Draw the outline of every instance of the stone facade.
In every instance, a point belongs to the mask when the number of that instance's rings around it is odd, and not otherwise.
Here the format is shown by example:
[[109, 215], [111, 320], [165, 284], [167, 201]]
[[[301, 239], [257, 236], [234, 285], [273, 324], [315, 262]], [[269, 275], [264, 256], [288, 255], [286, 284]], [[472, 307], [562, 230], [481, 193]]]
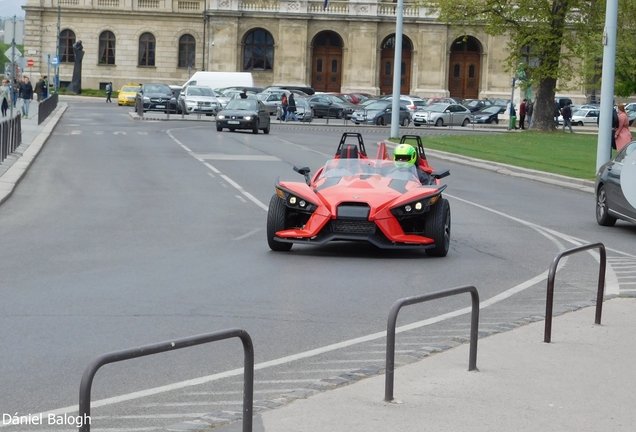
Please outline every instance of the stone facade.
[[[339, 83], [339, 91], [381, 94], [381, 69], [391, 62], [382, 45], [395, 34], [395, 4], [368, 0], [331, 1], [325, 10], [321, 0], [26, 0], [25, 50], [36, 50], [38, 59], [43, 54], [56, 53], [58, 5], [60, 9], [60, 30], [73, 30], [76, 40], [82, 40], [84, 51], [82, 88], [98, 88], [111, 80], [116, 90], [126, 83], [154, 81], [182, 85], [195, 71], [244, 71], [244, 43], [246, 35], [256, 29], [265, 29], [273, 38], [273, 66], [271, 70], [253, 70], [255, 85], [263, 87], [274, 84], [284, 84], [310, 86], [317, 83], [317, 66], [314, 61], [319, 36], [329, 33], [342, 42], [336, 49], [335, 63], [327, 64], [337, 76], [331, 76], [331, 81]], [[435, 20], [428, 10], [408, 2], [404, 8], [403, 38], [410, 44], [405, 86], [409, 93], [425, 97], [453, 95], [449, 86], [453, 43], [457, 38], [456, 30]], [[510, 73], [504, 70], [505, 39], [476, 32], [470, 36], [479, 50], [476, 97], [510, 97]], [[115, 65], [99, 64], [99, 36], [105, 31], [113, 32], [116, 40]], [[152, 33], [156, 39], [155, 66], [139, 66], [139, 38], [144, 33]], [[195, 39], [194, 67], [178, 67], [179, 38], [187, 33]], [[71, 81], [73, 63], [62, 63], [59, 72], [61, 83]], [[47, 74], [47, 65], [36, 64], [32, 73]]]

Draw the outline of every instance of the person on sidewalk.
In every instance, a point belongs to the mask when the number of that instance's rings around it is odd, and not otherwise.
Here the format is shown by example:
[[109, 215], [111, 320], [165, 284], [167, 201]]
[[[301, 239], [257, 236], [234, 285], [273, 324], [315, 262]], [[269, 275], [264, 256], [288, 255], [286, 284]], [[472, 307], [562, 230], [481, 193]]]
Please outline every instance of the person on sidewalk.
[[570, 133], [573, 133], [571, 121], [572, 113], [570, 104], [569, 102], [562, 108], [561, 113], [563, 120], [563, 132], [565, 132], [566, 125], [569, 129]]
[[111, 99], [112, 89], [112, 83], [111, 82], [107, 83], [107, 84], [105, 88], [107, 97], [106, 99], [106, 103], [112, 103]]
[[11, 101], [11, 89], [9, 85], [9, 81], [5, 78], [2, 82], [2, 86], [0, 86], [0, 101], [2, 116], [6, 118], [8, 108]]
[[534, 104], [531, 100], [527, 102], [526, 109], [526, 114], [528, 122], [527, 127], [529, 130], [531, 127], [533, 112]]
[[12, 89], [12, 93], [13, 107], [16, 108], [17, 106], [17, 102], [19, 94], [19, 90], [20, 84], [17, 79], [13, 78], [13, 83], [11, 87]]
[[296, 105], [293, 92], [292, 94], [291, 92], [288, 99], [287, 116], [285, 120], [286, 122], [290, 120], [293, 116], [294, 121], [298, 122], [299, 120], [296, 114]]
[[287, 116], [288, 99], [286, 94], [284, 92], [281, 98], [281, 120], [284, 121], [286, 120]]
[[42, 99], [42, 95], [41, 90], [42, 89], [41, 85], [43, 81], [42, 77], [41, 76], [39, 80], [36, 84], [34, 90], [35, 95], [36, 93], [36, 98], [37, 102], [41, 102]]
[[632, 141], [632, 137], [631, 133], [629, 129], [629, 119], [627, 114], [625, 110], [625, 106], [622, 102], [618, 106], [618, 126], [615, 132], [616, 150], [619, 151], [627, 144]]
[[523, 99], [522, 103], [520, 104], [519, 111], [519, 123], [520, 127], [522, 130], [526, 129], [525, 126], [525, 121], [527, 110], [527, 99]]
[[45, 100], [48, 96], [49, 85], [48, 80], [48, 76], [44, 76], [41, 85], [40, 83], [42, 100]]
[[32, 85], [29, 80], [28, 76], [24, 76], [23, 80], [20, 84], [19, 89], [19, 96], [22, 101], [21, 107], [22, 113], [22, 118], [28, 118], [29, 112], [29, 107], [34, 93]]

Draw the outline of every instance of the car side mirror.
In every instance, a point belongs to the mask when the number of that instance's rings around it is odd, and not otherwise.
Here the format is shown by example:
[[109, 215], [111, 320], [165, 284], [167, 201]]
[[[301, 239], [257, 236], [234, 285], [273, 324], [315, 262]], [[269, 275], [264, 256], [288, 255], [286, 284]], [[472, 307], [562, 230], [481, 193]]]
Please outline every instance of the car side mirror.
[[305, 178], [306, 183], [308, 186], [311, 185], [311, 181], [309, 176], [310, 172], [310, 168], [308, 167], [303, 167], [299, 168], [295, 166], [293, 167], [294, 171], [295, 171], [304, 176]]

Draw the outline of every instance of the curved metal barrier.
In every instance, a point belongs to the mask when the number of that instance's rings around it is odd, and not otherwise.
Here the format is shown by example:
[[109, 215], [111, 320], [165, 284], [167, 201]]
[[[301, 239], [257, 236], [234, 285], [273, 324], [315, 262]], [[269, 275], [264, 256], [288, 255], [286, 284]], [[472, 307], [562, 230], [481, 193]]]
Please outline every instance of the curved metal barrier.
[[562, 251], [555, 257], [550, 267], [547, 283], [546, 310], [545, 317], [544, 342], [551, 343], [552, 316], [553, 310], [554, 284], [558, 264], [561, 258], [582, 251], [598, 248], [600, 252], [600, 257], [599, 276], [597, 294], [596, 307], [595, 324], [601, 324], [602, 307], [605, 283], [606, 261], [606, 251], [604, 245], [599, 242], [580, 246]]
[[58, 102], [58, 94], [54, 93], [48, 97], [41, 102], [38, 107], [38, 125], [42, 124], [51, 113], [56, 109]]
[[473, 286], [464, 286], [414, 297], [409, 297], [398, 300], [392, 307], [389, 316], [387, 328], [386, 366], [385, 389], [385, 401], [393, 401], [394, 377], [395, 339], [397, 316], [400, 310], [404, 306], [419, 303], [469, 292], [470, 291], [472, 302], [470, 342], [469, 365], [469, 371], [476, 370], [478, 332], [479, 316], [479, 297], [477, 289]]
[[81, 381], [79, 397], [79, 418], [83, 419], [82, 424], [79, 430], [83, 432], [90, 432], [90, 424], [91, 390], [94, 377], [100, 367], [107, 364], [174, 350], [237, 337], [241, 339], [244, 350], [244, 378], [243, 401], [243, 432], [252, 432], [252, 426], [254, 366], [254, 352], [251, 338], [246, 331], [239, 329], [228, 329], [216, 332], [192, 336], [180, 339], [162, 342], [130, 349], [104, 354], [94, 359], [86, 368]]
[[21, 126], [21, 116], [19, 112], [13, 118], [9, 118], [0, 122], [0, 162], [4, 161], [8, 155], [14, 152], [16, 148], [20, 146], [22, 137]]

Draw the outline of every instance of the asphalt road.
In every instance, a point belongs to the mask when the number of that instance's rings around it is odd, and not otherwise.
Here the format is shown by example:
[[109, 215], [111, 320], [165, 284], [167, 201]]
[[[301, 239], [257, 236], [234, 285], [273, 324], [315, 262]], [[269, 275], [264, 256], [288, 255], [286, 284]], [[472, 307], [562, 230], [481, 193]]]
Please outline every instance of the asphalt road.
[[[636, 269], [635, 226], [619, 222], [613, 229], [598, 227], [594, 219], [594, 197], [588, 194], [432, 159], [435, 168], [451, 168], [446, 195], [452, 207], [452, 241], [448, 257], [433, 259], [418, 251], [380, 251], [367, 244], [337, 243], [318, 248], [295, 245], [289, 253], [271, 253], [265, 239], [266, 210], [276, 178], [303, 180], [291, 167], [308, 166], [314, 171], [334, 154], [343, 128], [324, 125], [276, 125], [270, 135], [226, 131], [219, 134], [209, 122], [132, 121], [127, 108], [93, 102], [72, 102], [48, 142], [12, 197], [0, 209], [0, 271], [2, 275], [0, 313], [0, 411], [24, 415], [75, 406], [82, 372], [91, 359], [102, 353], [180, 337], [236, 327], [248, 330], [254, 342], [257, 367], [255, 397], [258, 406], [271, 406], [313, 391], [330, 388], [344, 373], [372, 374], [384, 368], [384, 332], [389, 309], [397, 299], [462, 285], [476, 285], [483, 300], [480, 325], [483, 335], [538, 319], [545, 310], [545, 274], [558, 250], [583, 243], [602, 241], [609, 250], [610, 262]], [[132, 430], [162, 427], [207, 415], [215, 423], [240, 415], [242, 350], [236, 339], [102, 367], [93, 386], [93, 400], [107, 400], [93, 410], [93, 427]], [[415, 327], [398, 335], [398, 362], [407, 362], [468, 338], [469, 315], [452, 313], [471, 305], [467, 295], [403, 309], [398, 324]], [[595, 299], [598, 265], [592, 253], [568, 258], [559, 272], [555, 303], [557, 313]], [[609, 294], [628, 293], [635, 288], [631, 278], [609, 271]], [[390, 129], [352, 128], [363, 132], [368, 152], [373, 154]], [[473, 133], [469, 130], [418, 129], [420, 133]], [[184, 381], [201, 377], [204, 383], [189, 387]], [[132, 393], [162, 387], [141, 398]], [[23, 427], [6, 426], [6, 430], [27, 430]]]

